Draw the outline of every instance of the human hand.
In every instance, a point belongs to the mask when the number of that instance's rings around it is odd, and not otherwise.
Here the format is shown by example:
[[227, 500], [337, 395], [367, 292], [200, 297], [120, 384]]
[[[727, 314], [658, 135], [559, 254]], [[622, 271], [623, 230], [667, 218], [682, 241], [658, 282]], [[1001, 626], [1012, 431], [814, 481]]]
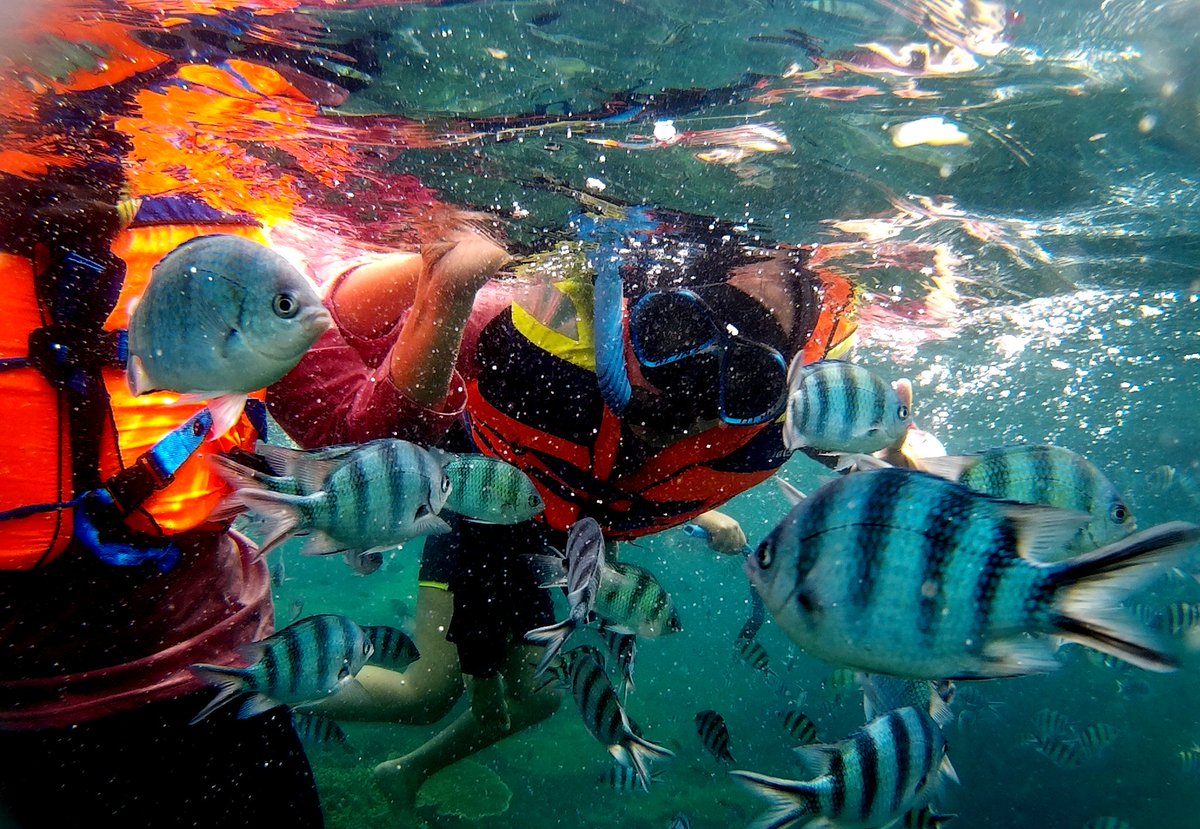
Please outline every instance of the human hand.
[[716, 552], [727, 555], [741, 554], [748, 544], [747, 537], [737, 521], [728, 515], [714, 510], [696, 517], [693, 521], [709, 533], [708, 546]]
[[495, 730], [505, 733], [511, 729], [511, 722], [504, 679], [501, 673], [492, 677], [482, 678], [474, 678], [471, 690], [471, 710], [477, 722], [486, 730]]
[[423, 268], [422, 279], [425, 290], [432, 290], [449, 298], [463, 300], [472, 299], [477, 291], [504, 265], [511, 259], [503, 247], [493, 240], [477, 232], [464, 229], [451, 234], [442, 241], [422, 247]]

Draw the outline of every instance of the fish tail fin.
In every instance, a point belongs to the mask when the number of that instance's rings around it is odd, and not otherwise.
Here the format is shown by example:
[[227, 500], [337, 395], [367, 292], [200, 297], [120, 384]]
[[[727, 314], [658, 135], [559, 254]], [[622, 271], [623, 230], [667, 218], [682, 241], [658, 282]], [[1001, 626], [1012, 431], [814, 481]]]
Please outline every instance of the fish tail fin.
[[535, 677], [541, 676], [548, 668], [577, 627], [576, 619], [569, 618], [561, 622], [531, 630], [525, 634], [526, 641], [535, 644], [545, 646], [545, 651], [535, 670]]
[[1063, 638], [1112, 655], [1143, 669], [1160, 672], [1172, 671], [1178, 667], [1178, 661], [1164, 650], [1157, 637], [1151, 630], [1131, 617], [1119, 617], [1111, 612], [1128, 594], [1160, 574], [1163, 566], [1175, 561], [1188, 547], [1200, 540], [1200, 527], [1183, 522], [1169, 522], [1145, 530], [1091, 552], [1049, 567], [1051, 584], [1057, 587], [1054, 603], [1057, 614], [1052, 621], [1057, 633]]
[[206, 684], [218, 688], [218, 693], [198, 714], [189, 721], [189, 725], [197, 723], [241, 693], [248, 690], [249, 673], [246, 669], [232, 668], [208, 664], [195, 664], [190, 666], [190, 670], [195, 676]]
[[633, 767], [639, 783], [644, 790], [648, 791], [649, 784], [653, 779], [653, 775], [649, 769], [649, 761], [667, 759], [675, 757], [673, 752], [666, 748], [638, 736], [627, 729], [627, 738], [622, 746], [624, 757], [619, 759], [627, 760], [629, 765]]
[[751, 824], [750, 829], [785, 829], [792, 826], [802, 826], [808, 823], [817, 815], [811, 804], [816, 795], [811, 784], [777, 778], [746, 771], [735, 770], [728, 773], [752, 791], [768, 801], [768, 809]]

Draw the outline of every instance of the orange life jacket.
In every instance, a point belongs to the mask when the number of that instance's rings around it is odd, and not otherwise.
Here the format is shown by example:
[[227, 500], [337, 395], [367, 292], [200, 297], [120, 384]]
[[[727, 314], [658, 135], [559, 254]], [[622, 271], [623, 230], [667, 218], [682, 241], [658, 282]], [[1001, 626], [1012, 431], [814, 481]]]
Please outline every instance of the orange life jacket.
[[[0, 443], [0, 570], [24, 570], [47, 564], [70, 545], [78, 497], [89, 487], [78, 485], [73, 474], [71, 412], [68, 395], [31, 358], [30, 338], [64, 320], [52, 320], [41, 262], [22, 256], [0, 253], [0, 272], [5, 273], [5, 323], [0, 329], [0, 398], [13, 421], [14, 435]], [[112, 253], [126, 265], [118, 300], [97, 338], [125, 329], [131, 304], [143, 293], [156, 263], [179, 244], [198, 236], [223, 232], [262, 240], [258, 226], [188, 203], [174, 202], [164, 211], [162, 202], [145, 202], [113, 242]], [[147, 496], [123, 507], [123, 528], [149, 541], [204, 527], [209, 514], [229, 490], [204, 457], [238, 447], [251, 450], [259, 433], [245, 413], [232, 430], [214, 440], [206, 440], [165, 480], [154, 480]], [[148, 450], [203, 409], [203, 405], [174, 405], [176, 396], [160, 392], [134, 398], [128, 390], [123, 367], [114, 360], [99, 368], [108, 421], [94, 442], [99, 479], [106, 484], [146, 464]]]

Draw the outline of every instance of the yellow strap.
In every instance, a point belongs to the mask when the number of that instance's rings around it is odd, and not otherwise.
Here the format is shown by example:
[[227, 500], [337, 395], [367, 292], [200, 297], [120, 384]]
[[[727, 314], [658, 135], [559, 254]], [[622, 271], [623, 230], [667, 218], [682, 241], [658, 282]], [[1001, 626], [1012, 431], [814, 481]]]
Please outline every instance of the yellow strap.
[[576, 310], [576, 325], [578, 338], [574, 339], [547, 326], [518, 304], [512, 306], [513, 322], [518, 331], [532, 343], [546, 352], [588, 371], [595, 372], [595, 353], [593, 319], [593, 286], [591, 282], [580, 279], [568, 279], [552, 283], [552, 287], [570, 299]]
[[445, 591], [449, 592], [449, 587], [448, 583], [432, 581], [418, 580], [418, 587], [426, 587]]

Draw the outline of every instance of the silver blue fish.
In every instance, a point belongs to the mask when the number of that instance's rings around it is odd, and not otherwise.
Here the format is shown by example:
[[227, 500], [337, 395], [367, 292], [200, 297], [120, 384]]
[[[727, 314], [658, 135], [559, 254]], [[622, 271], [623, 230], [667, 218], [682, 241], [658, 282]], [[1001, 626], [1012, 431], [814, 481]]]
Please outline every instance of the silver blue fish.
[[914, 707], [930, 713], [949, 705], [955, 696], [954, 682], [906, 679], [878, 674], [862, 673], [857, 676], [863, 692], [864, 712], [868, 721], [889, 710], [906, 707]]
[[1048, 564], [1038, 560], [1048, 551], [1054, 551], [1078, 530], [1080, 515], [1055, 509], [994, 499], [942, 478], [911, 470], [877, 469], [836, 479], [797, 505], [746, 561], [746, 571], [775, 619], [794, 642], [818, 658], [863, 670], [917, 679], [976, 678], [1020, 675], [1057, 669], [1056, 638], [1076, 642], [1155, 671], [1173, 670], [1177, 664], [1135, 620], [1119, 617], [1113, 609], [1138, 585], [1157, 574], [1155, 565], [1175, 559], [1200, 537], [1200, 527], [1180, 522], [1164, 524], [1063, 562]]
[[297, 711], [292, 711], [292, 718], [293, 724], [300, 739], [306, 746], [317, 748], [327, 748], [336, 746], [346, 749], [352, 749], [345, 731], [335, 721], [319, 715]]
[[[644, 791], [635, 769], [614, 762], [597, 778], [597, 783], [606, 788], [623, 793], [638, 791]], [[662, 771], [651, 772], [651, 780], [656, 781], [661, 780]]]
[[249, 694], [238, 714], [239, 718], [247, 718], [281, 705], [298, 706], [316, 702], [328, 696], [353, 679], [373, 653], [373, 647], [359, 626], [347, 617], [326, 614], [303, 618], [267, 638], [243, 647], [241, 654], [250, 665], [242, 668], [205, 664], [191, 665], [192, 672], [203, 681], [218, 688], [218, 694], [191, 722], [198, 722], [219, 707], [241, 694]]
[[645, 569], [627, 562], [606, 562], [601, 572], [594, 608], [595, 614], [608, 629], [650, 639], [682, 631], [682, 625], [671, 598], [652, 573]]
[[918, 468], [963, 484], [974, 490], [999, 498], [1078, 511], [1087, 515], [1088, 519], [1064, 545], [1059, 558], [1091, 550], [1122, 538], [1137, 529], [1134, 515], [1117, 489], [1102, 472], [1085, 458], [1065, 448], [1045, 445], [1021, 445], [990, 449], [976, 454], [923, 458], [918, 461]]
[[[601, 576], [605, 563], [605, 542], [599, 525], [594, 519], [584, 518], [572, 525], [566, 543], [566, 564], [565, 575], [553, 575], [550, 580], [543, 583], [542, 587], [566, 587], [569, 610], [568, 618], [561, 622], [529, 631], [525, 636], [529, 642], [545, 646], [545, 651], [536, 669], [535, 676], [543, 674], [572, 634], [590, 622], [598, 591]], [[561, 558], [555, 568], [562, 574]]]
[[789, 373], [789, 395], [784, 428], [784, 444], [792, 450], [808, 447], [825, 452], [870, 454], [896, 444], [902, 440], [912, 420], [912, 387], [910, 381], [902, 380], [891, 386], [872, 372], [854, 364], [831, 360], [805, 365], [797, 357]]
[[237, 236], [213, 235], [195, 238], [174, 249], [155, 266], [147, 288], [129, 316], [127, 378], [133, 395], [157, 391], [170, 391], [213, 400], [214, 434], [223, 434], [240, 413], [248, 393], [270, 386], [294, 368], [302, 356], [333, 323], [313, 284], [284, 258], [264, 245]]
[[444, 465], [445, 473], [451, 484], [451, 493], [444, 508], [479, 523], [514, 524], [529, 520], [546, 509], [544, 501], [527, 475], [516, 467], [498, 459], [476, 454], [449, 455]]
[[561, 655], [555, 673], [570, 689], [576, 701], [586, 728], [600, 742], [604, 744], [617, 762], [635, 771], [640, 786], [647, 791], [651, 780], [648, 764], [650, 760], [674, 757], [673, 752], [640, 736], [625, 712], [602, 666], [602, 655], [594, 648], [583, 645]]
[[756, 793], [768, 799], [771, 808], [751, 824], [751, 829], [776, 829], [823, 820], [825, 825], [839, 829], [867, 829], [886, 826], [927, 801], [942, 776], [956, 780], [946, 754], [946, 741], [939, 726], [929, 714], [914, 708], [901, 708], [879, 716], [838, 743], [797, 747], [796, 752], [813, 778], [805, 781], [788, 780], [746, 771], [731, 771], [731, 775]]
[[416, 444], [394, 439], [380, 439], [358, 446], [340, 446], [307, 452], [259, 443], [258, 450], [275, 474], [270, 476], [222, 455], [210, 458], [235, 490], [221, 512], [241, 507], [260, 513], [269, 527], [262, 548], [264, 554], [290, 537], [300, 535], [309, 537], [302, 551], [306, 555], [379, 553], [417, 536], [449, 532], [449, 525], [437, 516], [450, 494], [450, 484], [437, 457]]
[[397, 672], [402, 672], [421, 657], [413, 640], [402, 630], [388, 626], [362, 626], [363, 634], [373, 647], [372, 663]]
[[911, 810], [904, 815], [899, 825], [905, 829], [938, 829], [958, 816], [954, 814], [938, 814], [929, 804], [919, 808]]

